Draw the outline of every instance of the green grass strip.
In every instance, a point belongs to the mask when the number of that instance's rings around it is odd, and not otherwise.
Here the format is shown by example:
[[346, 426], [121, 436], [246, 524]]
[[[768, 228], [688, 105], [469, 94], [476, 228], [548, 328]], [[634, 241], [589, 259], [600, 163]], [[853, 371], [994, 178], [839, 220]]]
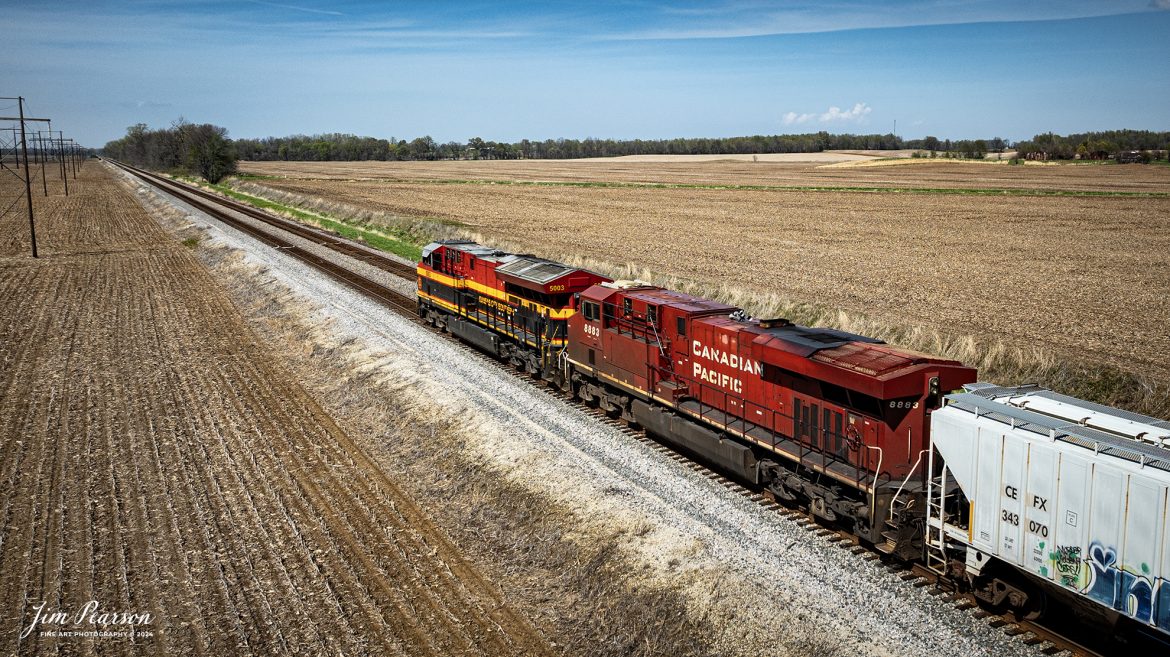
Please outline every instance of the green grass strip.
[[413, 261], [418, 261], [421, 257], [421, 249], [416, 245], [389, 237], [381, 233], [365, 229], [345, 222], [278, 203], [262, 198], [239, 192], [223, 185], [208, 185], [204, 184], [229, 197], [257, 208], [271, 210], [287, 214], [302, 222], [328, 229], [348, 239], [362, 242], [373, 248], [398, 255]]

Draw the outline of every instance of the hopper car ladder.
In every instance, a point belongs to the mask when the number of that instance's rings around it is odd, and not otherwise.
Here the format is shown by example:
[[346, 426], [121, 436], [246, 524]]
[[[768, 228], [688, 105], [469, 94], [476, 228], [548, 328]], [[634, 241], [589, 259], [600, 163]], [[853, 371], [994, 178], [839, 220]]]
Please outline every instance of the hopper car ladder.
[[926, 493], [925, 562], [927, 568], [941, 575], [945, 573], [949, 559], [946, 550], [947, 538], [946, 534], [947, 506], [954, 494], [948, 491], [948, 477], [949, 471], [944, 461], [936, 474], [936, 452], [932, 444], [928, 464], [928, 473]]

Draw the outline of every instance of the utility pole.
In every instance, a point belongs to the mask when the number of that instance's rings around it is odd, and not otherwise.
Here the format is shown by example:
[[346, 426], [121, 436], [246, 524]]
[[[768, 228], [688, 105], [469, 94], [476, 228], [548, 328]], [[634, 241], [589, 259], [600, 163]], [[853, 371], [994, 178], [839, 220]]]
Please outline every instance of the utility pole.
[[43, 193], [47, 198], [47, 180], [45, 166], [47, 158], [47, 154], [45, 150], [46, 143], [46, 139], [41, 136], [42, 131], [37, 131], [37, 137], [38, 151], [40, 155], [41, 174], [42, 178]]
[[23, 160], [25, 191], [27, 203], [32, 253], [33, 258], [38, 258], [36, 242], [34, 212], [31, 191], [31, 176], [29, 171], [27, 145], [26, 122], [48, 122], [47, 119], [25, 117], [23, 109], [23, 97], [5, 97], [0, 100], [17, 100], [19, 108], [19, 117], [0, 117], [0, 120], [18, 120], [20, 124], [21, 147], [20, 154]]
[[75, 181], [77, 180], [78, 165], [77, 156], [77, 144], [74, 143], [72, 137], [69, 140], [69, 147], [70, 161]]
[[[7, 143], [6, 139], [0, 139], [0, 170], [7, 170], [6, 159]], [[15, 135], [15, 128], [0, 128], [0, 132], [12, 130]], [[15, 143], [15, 136], [14, 138], [14, 145]]]
[[63, 131], [57, 131], [59, 136], [57, 140], [57, 147], [60, 158], [60, 168], [63, 184], [64, 182], [64, 193], [67, 198], [69, 195], [69, 188], [68, 179], [65, 162]]
[[28, 165], [27, 144], [26, 140], [25, 119], [23, 109], [23, 97], [18, 97], [22, 147], [24, 163], [24, 170], [25, 174], [24, 178], [29, 222], [30, 227], [31, 247], [33, 258], [38, 258], [36, 240], [34, 214], [31, 192], [31, 179]]

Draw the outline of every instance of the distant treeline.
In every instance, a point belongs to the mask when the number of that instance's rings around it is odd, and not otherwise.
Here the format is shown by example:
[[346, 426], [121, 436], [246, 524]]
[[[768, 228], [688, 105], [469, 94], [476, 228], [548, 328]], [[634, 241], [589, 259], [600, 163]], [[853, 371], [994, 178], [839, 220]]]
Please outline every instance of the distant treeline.
[[[725, 138], [682, 138], [653, 140], [575, 139], [522, 140], [514, 143], [489, 141], [476, 137], [466, 142], [437, 142], [428, 135], [408, 141], [339, 134], [306, 135], [235, 140], [240, 159], [258, 161], [450, 160], [457, 159], [567, 159], [656, 154], [677, 155], [807, 153], [831, 150], [887, 150], [910, 149], [953, 157], [978, 158], [1012, 148], [1012, 144], [1001, 138], [962, 140], [940, 139], [931, 135], [921, 139], [905, 140], [892, 134], [831, 134], [824, 131], [810, 134], [731, 137]], [[1022, 154], [1035, 154], [1045, 159], [1108, 158], [1120, 151], [1165, 149], [1170, 139], [1170, 133], [1144, 131], [1121, 130], [1061, 136], [1049, 133], [1015, 144]]]
[[975, 159], [1014, 148], [1023, 157], [1034, 159], [1107, 159], [1128, 151], [1159, 153], [1170, 145], [1170, 132], [1123, 130], [1075, 134], [1063, 136], [1047, 133], [1013, 145], [1003, 138], [952, 140], [931, 136], [907, 141], [892, 134], [857, 135], [822, 132], [796, 135], [751, 136], [720, 138], [683, 138], [652, 140], [574, 139], [523, 140], [513, 143], [489, 141], [476, 137], [464, 142], [438, 143], [428, 135], [407, 141], [335, 133], [227, 141], [225, 129], [216, 126], [188, 124], [181, 119], [169, 129], [151, 130], [141, 123], [128, 129], [126, 137], [106, 145], [106, 154], [146, 167], [164, 170], [186, 168], [205, 176], [221, 177], [235, 170], [235, 158], [252, 161], [323, 161], [509, 159], [566, 159], [658, 154], [671, 155], [700, 155], [790, 153], [808, 153], [832, 150], [918, 150], [924, 155]]
[[105, 156], [140, 167], [162, 171], [185, 172], [198, 175], [214, 184], [236, 171], [237, 154], [225, 128], [209, 124], [192, 124], [180, 119], [169, 128], [151, 130], [146, 124], [137, 124], [128, 128], [126, 136], [108, 143], [101, 150]]
[[1048, 133], [1035, 136], [1030, 140], [1018, 142], [1015, 147], [1021, 157], [1032, 159], [1107, 159], [1116, 157], [1118, 153], [1127, 151], [1154, 152], [1167, 150], [1170, 146], [1170, 132], [1160, 132], [1129, 130], [1115, 130], [1098, 132], [1080, 133], [1064, 136]]
[[275, 160], [304, 161], [488, 159], [565, 159], [647, 154], [733, 154], [818, 152], [826, 150], [884, 150], [916, 147], [914, 142], [907, 142], [893, 135], [835, 135], [825, 132], [812, 134], [759, 136], [720, 138], [682, 138], [655, 140], [573, 139], [523, 140], [514, 143], [487, 141], [477, 137], [465, 142], [438, 143], [428, 135], [409, 141], [339, 134], [241, 139], [235, 142], [241, 159], [261, 161]]

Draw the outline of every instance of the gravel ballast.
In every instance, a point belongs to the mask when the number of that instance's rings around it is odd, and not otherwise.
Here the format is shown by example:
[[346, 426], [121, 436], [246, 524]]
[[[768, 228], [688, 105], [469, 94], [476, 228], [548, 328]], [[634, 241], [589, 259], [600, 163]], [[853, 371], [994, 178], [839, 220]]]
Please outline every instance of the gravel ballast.
[[[373, 385], [388, 385], [434, 415], [456, 418], [468, 437], [463, 448], [469, 457], [492, 465], [514, 482], [580, 511], [579, 540], [624, 530], [626, 557], [638, 565], [642, 584], [676, 588], [683, 592], [693, 613], [710, 619], [721, 630], [714, 643], [720, 654], [822, 654], [828, 645], [842, 655], [964, 655], [1013, 656], [1040, 655], [1037, 650], [977, 619], [971, 611], [956, 610], [879, 565], [841, 548], [608, 426], [417, 324], [403, 318], [296, 261], [173, 199], [137, 184], [139, 197], [148, 207], [166, 201], [183, 211], [190, 225], [204, 228], [206, 244], [237, 250], [259, 284], [300, 314], [297, 319], [318, 328], [313, 339], [328, 346], [343, 347], [353, 366], [369, 374]], [[336, 260], [344, 258], [318, 246], [318, 253]]]

